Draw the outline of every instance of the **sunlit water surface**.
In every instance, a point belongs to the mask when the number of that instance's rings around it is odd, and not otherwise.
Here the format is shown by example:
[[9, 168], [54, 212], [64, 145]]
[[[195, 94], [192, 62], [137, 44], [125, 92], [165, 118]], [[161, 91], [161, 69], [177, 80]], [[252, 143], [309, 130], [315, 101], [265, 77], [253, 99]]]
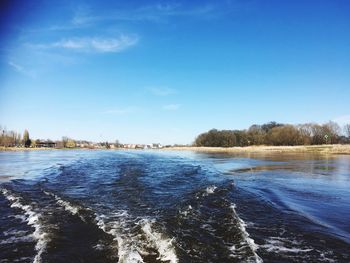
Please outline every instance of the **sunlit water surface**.
[[313, 262], [350, 262], [350, 156], [274, 155], [243, 155], [209, 154], [188, 152], [126, 151], [31, 151], [27, 152], [0, 152], [0, 262], [104, 262]]

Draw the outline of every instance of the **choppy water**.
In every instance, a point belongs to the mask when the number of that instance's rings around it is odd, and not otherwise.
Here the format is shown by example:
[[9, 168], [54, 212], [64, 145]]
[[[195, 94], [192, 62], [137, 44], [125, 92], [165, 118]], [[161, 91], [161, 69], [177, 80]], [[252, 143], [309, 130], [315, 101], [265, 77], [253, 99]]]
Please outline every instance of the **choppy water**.
[[38, 151], [34, 152], [0, 152], [0, 262], [105, 262], [288, 262], [350, 262], [350, 156], [321, 157], [305, 155], [253, 155], [249, 156], [168, 152], [116, 151]]

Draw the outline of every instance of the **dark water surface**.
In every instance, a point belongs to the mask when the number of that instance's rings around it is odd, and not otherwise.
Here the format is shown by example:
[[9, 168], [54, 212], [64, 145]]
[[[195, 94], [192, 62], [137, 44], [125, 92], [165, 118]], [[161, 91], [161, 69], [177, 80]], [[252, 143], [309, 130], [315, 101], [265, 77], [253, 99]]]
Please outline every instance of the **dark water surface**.
[[0, 262], [94, 262], [221, 262], [350, 262], [350, 156], [336, 156], [326, 157], [307, 155], [245, 155], [205, 154], [184, 152], [101, 151], [34, 151], [30, 152], [0, 152]]

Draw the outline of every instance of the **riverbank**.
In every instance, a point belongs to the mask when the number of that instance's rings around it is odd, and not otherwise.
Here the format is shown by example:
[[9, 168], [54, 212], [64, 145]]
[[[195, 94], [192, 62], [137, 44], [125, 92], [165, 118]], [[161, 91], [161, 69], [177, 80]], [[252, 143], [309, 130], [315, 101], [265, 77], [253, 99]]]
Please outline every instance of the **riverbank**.
[[205, 152], [222, 153], [270, 153], [268, 152], [275, 153], [309, 153], [332, 154], [350, 154], [350, 145], [310, 145], [306, 146], [258, 146], [236, 147], [231, 147], [227, 148], [221, 147], [193, 147], [189, 146], [183, 147], [175, 147], [163, 148], [164, 150], [189, 151]]
[[[170, 147], [162, 148], [159, 150], [172, 151], [192, 151], [201, 152], [224, 153], [308, 153], [331, 154], [343, 154], [350, 155], [350, 145], [343, 145], [335, 144], [333, 145], [319, 145], [297, 146], [258, 146], [236, 147], [198, 147], [192, 146], [174, 147]], [[0, 147], [0, 151], [36, 151], [59, 150], [99, 150], [101, 149], [79, 148], [59, 148], [61, 149], [53, 148], [29, 148], [7, 147]], [[118, 149], [110, 149], [113, 150], [120, 150]]]
[[39, 148], [33, 148], [15, 147], [5, 147], [1, 146], [0, 148], [0, 152], [3, 151], [38, 151], [43, 150], [41, 151], [52, 150], [69, 150], [84, 149], [82, 148], [43, 148], [45, 147]]

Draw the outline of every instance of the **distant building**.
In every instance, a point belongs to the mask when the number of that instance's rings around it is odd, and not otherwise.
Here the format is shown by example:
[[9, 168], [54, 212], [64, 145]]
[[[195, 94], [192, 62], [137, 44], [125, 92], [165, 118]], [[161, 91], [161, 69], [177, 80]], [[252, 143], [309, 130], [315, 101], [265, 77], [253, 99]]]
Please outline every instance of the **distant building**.
[[36, 141], [35, 144], [36, 147], [39, 148], [54, 148], [56, 147], [56, 143], [51, 141]]
[[110, 149], [116, 149], [118, 147], [114, 144], [111, 144], [109, 145]]
[[162, 148], [162, 145], [159, 143], [153, 143], [152, 146], [153, 149], [158, 149]]
[[134, 144], [127, 144], [127, 147], [125, 148], [134, 149], [136, 148], [136, 145]]
[[154, 143], [152, 144], [121, 144], [120, 143], [119, 148], [130, 149], [159, 149], [164, 147], [159, 143]]
[[92, 143], [88, 141], [84, 141], [85, 140], [81, 141], [76, 141], [76, 147], [83, 148], [93, 148]]

